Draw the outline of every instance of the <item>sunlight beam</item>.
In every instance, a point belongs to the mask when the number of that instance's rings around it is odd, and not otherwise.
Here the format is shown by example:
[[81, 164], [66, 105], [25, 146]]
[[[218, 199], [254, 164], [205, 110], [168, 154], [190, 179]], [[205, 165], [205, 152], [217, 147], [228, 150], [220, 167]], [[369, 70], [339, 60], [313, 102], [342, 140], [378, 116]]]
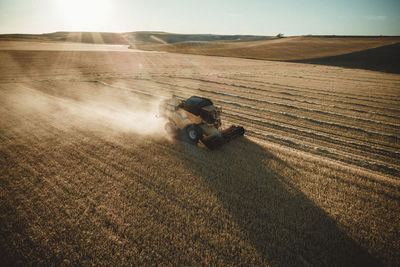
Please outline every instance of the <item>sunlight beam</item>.
[[109, 13], [111, 2], [108, 0], [58, 0], [58, 4], [59, 14], [63, 21], [65, 26], [68, 30], [81, 31], [104, 31], [104, 29], [109, 23]]

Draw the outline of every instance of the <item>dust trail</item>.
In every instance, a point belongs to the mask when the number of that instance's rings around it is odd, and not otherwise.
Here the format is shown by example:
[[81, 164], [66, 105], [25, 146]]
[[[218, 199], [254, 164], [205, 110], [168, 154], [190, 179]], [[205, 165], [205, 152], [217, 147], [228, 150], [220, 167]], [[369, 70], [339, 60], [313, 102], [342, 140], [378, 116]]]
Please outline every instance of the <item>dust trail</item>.
[[[164, 136], [165, 134], [164, 128], [165, 120], [157, 117], [159, 104], [163, 99], [151, 97], [144, 98], [116, 90], [104, 89], [104, 87], [95, 86], [91, 88], [88, 83], [79, 83], [79, 87], [71, 89], [71, 91], [65, 90], [62, 94], [51, 91], [57, 84], [51, 86], [40, 84], [35, 86], [30, 84], [21, 84], [17, 87], [12, 89], [12, 94], [8, 94], [5, 104], [11, 109], [20, 113], [23, 113], [26, 118], [39, 119], [41, 124], [49, 124], [65, 130], [72, 129], [81, 129], [110, 134], [127, 133], [133, 133], [141, 135]], [[62, 87], [56, 88], [57, 92], [62, 91]]]
[[[78, 108], [69, 106], [67, 107], [70, 113], [88, 120], [91, 122], [96, 121], [99, 125], [103, 125], [113, 129], [114, 131], [127, 132], [133, 132], [142, 135], [164, 135], [164, 126], [165, 122], [163, 118], [157, 118], [158, 108], [161, 99], [155, 99], [149, 102], [140, 101], [133, 103], [130, 107], [126, 107], [117, 103], [86, 102], [80, 104]], [[75, 113], [84, 112], [84, 115]]]

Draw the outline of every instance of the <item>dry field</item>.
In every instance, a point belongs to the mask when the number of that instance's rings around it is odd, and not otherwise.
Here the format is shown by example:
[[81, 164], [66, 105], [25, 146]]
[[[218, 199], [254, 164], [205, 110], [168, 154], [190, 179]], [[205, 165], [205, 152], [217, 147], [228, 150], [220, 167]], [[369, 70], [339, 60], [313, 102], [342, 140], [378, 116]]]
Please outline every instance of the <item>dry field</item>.
[[400, 60], [400, 37], [375, 37], [339, 36], [294, 36], [285, 38], [277, 39], [237, 42], [206, 42], [190, 41], [175, 43], [158, 43], [145, 42], [131, 45], [134, 48], [138, 48], [143, 50], [158, 51], [164, 51], [177, 53], [218, 56], [281, 61], [318, 64], [324, 65], [380, 71], [399, 74], [400, 68], [398, 63]]
[[[400, 264], [400, 75], [370, 71], [304, 64], [164, 53], [142, 53], [131, 51], [96, 51], [95, 47], [89, 51], [56, 51], [59, 44], [54, 44], [53, 51], [0, 50], [0, 259], [2, 264], [35, 265], [121, 265], [136, 264], [293, 266], [384, 265], [395, 266]], [[155, 117], [158, 101], [173, 94], [183, 97], [198, 95], [212, 98], [224, 111], [223, 121], [227, 127], [231, 124], [243, 125], [247, 131], [245, 136], [214, 152], [206, 151], [182, 142], [165, 137], [162, 121]]]
[[312, 36], [294, 36], [290, 37], [277, 39], [242, 42], [200, 42], [190, 41], [174, 43], [139, 43], [138, 48], [146, 50], [153, 50], [173, 52], [203, 55], [209, 55], [233, 57], [257, 59], [278, 60], [302, 60], [307, 59], [341, 55], [400, 43], [400, 37], [354, 37], [350, 36], [346, 37]]

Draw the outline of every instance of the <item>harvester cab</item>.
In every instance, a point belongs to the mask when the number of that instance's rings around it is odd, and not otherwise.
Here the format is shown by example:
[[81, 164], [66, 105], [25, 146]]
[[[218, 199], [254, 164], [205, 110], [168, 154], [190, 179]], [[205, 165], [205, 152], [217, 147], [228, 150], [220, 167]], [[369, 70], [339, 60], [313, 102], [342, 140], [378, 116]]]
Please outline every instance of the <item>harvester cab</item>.
[[169, 121], [165, 125], [165, 129], [169, 134], [184, 138], [190, 142], [199, 146], [207, 148], [211, 150], [215, 149], [235, 138], [244, 135], [244, 128], [239, 126], [232, 126], [224, 130], [220, 130], [221, 124], [221, 120], [220, 116], [223, 108], [215, 106], [210, 99], [197, 96], [193, 96], [185, 100], [180, 100], [175, 97], [164, 101], [160, 106], [160, 116], [165, 118]]

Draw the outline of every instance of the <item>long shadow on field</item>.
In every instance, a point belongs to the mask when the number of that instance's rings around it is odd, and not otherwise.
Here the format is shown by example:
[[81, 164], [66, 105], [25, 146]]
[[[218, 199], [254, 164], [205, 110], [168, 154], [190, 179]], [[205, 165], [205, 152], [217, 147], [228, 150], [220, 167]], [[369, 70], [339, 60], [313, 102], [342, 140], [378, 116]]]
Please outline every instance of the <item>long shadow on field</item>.
[[400, 74], [400, 67], [398, 63], [400, 60], [400, 43], [396, 43], [398, 44], [388, 45], [380, 47], [357, 52], [342, 55], [318, 58], [307, 59], [301, 60], [291, 60], [290, 62], [324, 65], [351, 68], [364, 69], [368, 70], [381, 71], [391, 73]]
[[[343, 266], [354, 265], [361, 266], [382, 265], [374, 257], [370, 255], [340, 229], [331, 218], [297, 189], [289, 184], [288, 179], [291, 175], [298, 175], [296, 171], [259, 145], [245, 138], [241, 138], [214, 152], [200, 151], [196, 148], [183, 147], [185, 155], [181, 160], [201, 176], [205, 184], [210, 188], [233, 217], [235, 221], [245, 234], [247, 239], [269, 265], [280, 266], [304, 265], [323, 266]], [[232, 251], [220, 256], [235, 262], [240, 257], [237, 252]], [[279, 171], [274, 173], [268, 165]]]

